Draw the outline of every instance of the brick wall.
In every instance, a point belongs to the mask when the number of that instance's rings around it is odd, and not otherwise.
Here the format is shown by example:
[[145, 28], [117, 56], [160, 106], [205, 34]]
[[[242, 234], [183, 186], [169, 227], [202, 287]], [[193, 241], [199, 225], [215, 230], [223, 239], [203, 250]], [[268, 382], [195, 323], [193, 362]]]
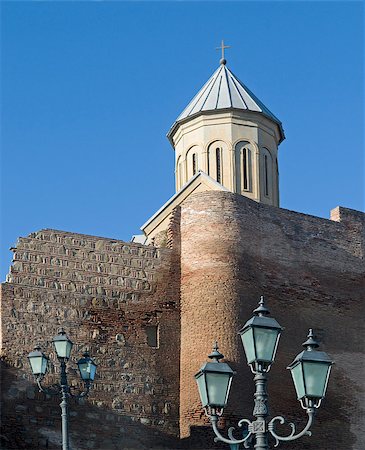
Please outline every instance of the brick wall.
[[312, 438], [306, 437], [294, 443], [280, 445], [291, 449], [352, 450], [365, 448], [362, 397], [364, 389], [363, 353], [364, 349], [364, 287], [363, 234], [364, 214], [341, 207], [336, 222], [256, 203], [241, 196], [225, 192], [205, 192], [191, 196], [181, 207], [181, 327], [180, 424], [182, 436], [189, 436], [189, 427], [205, 423], [193, 377], [209, 352], [215, 339], [219, 341], [220, 349], [237, 373], [227, 412], [229, 419], [237, 412], [243, 417], [251, 418], [253, 402], [253, 382], [237, 334], [238, 329], [251, 317], [260, 295], [264, 294], [272, 314], [285, 329], [281, 338], [276, 361], [270, 373], [269, 387], [271, 414], [284, 414], [304, 425], [306, 415], [297, 402], [289, 371], [284, 369], [300, 351], [309, 327], [314, 327], [321, 342], [321, 348], [329, 353], [336, 362], [330, 382], [328, 395], [318, 413]]
[[[75, 343], [73, 351], [75, 361], [84, 349], [89, 349], [98, 364], [98, 376], [90, 396], [85, 402], [71, 402], [70, 426], [73, 449], [177, 449], [228, 448], [213, 442], [213, 435], [201, 410], [194, 378], [216, 338], [227, 360], [237, 372], [228, 408], [220, 425], [226, 427], [242, 417], [251, 418], [254, 386], [237, 334], [238, 329], [250, 318], [261, 294], [265, 295], [273, 316], [285, 327], [280, 343], [276, 361], [270, 373], [269, 390], [272, 415], [282, 414], [304, 426], [306, 414], [297, 403], [289, 372], [284, 369], [299, 352], [309, 327], [314, 327], [322, 346], [336, 361], [326, 398], [317, 416], [312, 436], [281, 446], [293, 450], [359, 450], [365, 448], [362, 403], [364, 371], [363, 366], [364, 214], [340, 207], [332, 212], [332, 221], [263, 205], [233, 193], [216, 191], [194, 194], [175, 210], [163, 242], [166, 248], [157, 248], [108, 239], [44, 229], [20, 240], [14, 249], [14, 260], [7, 282], [1, 285], [1, 315], [3, 359], [2, 382], [2, 436], [4, 449], [59, 449], [60, 412], [57, 400], [48, 399], [36, 391], [25, 357], [36, 343], [41, 343], [46, 353], [54, 357], [50, 340], [62, 325]], [[159, 348], [150, 348], [147, 343], [146, 326], [159, 324]], [[76, 377], [74, 364], [70, 369], [70, 381]], [[53, 380], [55, 368], [51, 368], [49, 383]]]

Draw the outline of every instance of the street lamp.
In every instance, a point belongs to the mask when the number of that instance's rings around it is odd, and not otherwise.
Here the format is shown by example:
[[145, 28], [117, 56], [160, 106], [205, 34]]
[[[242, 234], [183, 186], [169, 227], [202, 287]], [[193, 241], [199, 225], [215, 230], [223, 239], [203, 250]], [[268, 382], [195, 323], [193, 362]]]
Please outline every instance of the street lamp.
[[50, 388], [43, 387], [41, 383], [47, 372], [49, 360], [41, 351], [40, 347], [36, 346], [33, 352], [29, 353], [28, 358], [32, 371], [40, 391], [50, 395], [60, 395], [61, 399], [60, 408], [61, 406], [62, 430], [62, 450], [69, 450], [68, 421], [68, 414], [67, 401], [68, 397], [81, 398], [87, 396], [96, 373], [96, 365], [86, 351], [81, 359], [77, 363], [79, 370], [81, 379], [83, 380], [85, 386], [85, 390], [76, 394], [71, 391], [72, 387], [68, 385], [66, 366], [70, 356], [73, 344], [66, 334], [64, 330], [61, 330], [58, 335], [53, 338], [53, 342], [60, 365], [60, 380], [59, 384], [54, 385]]
[[[268, 421], [269, 412], [267, 404], [268, 396], [266, 388], [267, 380], [267, 373], [274, 361], [277, 347], [282, 328], [275, 319], [267, 317], [269, 311], [264, 304], [264, 298], [261, 297], [258, 308], [254, 310], [254, 315], [239, 332], [247, 358], [247, 362], [254, 374], [256, 389], [254, 396], [254, 407], [253, 414], [256, 420], [241, 419], [238, 423], [239, 428], [247, 424], [247, 433], [243, 439], [236, 439], [233, 435], [233, 426], [228, 431], [228, 438], [223, 437], [217, 427], [218, 419], [227, 403], [231, 383], [234, 373], [227, 363], [218, 363], [224, 357], [218, 350], [217, 342], [209, 358], [217, 360], [212, 363], [206, 363], [195, 376], [197, 383], [203, 407], [212, 424], [216, 441], [221, 441], [231, 445], [244, 443], [244, 448], [255, 448], [255, 450], [269, 450], [268, 440], [270, 433], [275, 440], [275, 446], [279, 445], [280, 441], [292, 441], [306, 435], [311, 435], [310, 428], [313, 422], [315, 411], [320, 405], [325, 395], [331, 368], [333, 362], [325, 352], [317, 351], [318, 344], [315, 340], [312, 329], [309, 330], [308, 338], [303, 344], [305, 350], [299, 354], [288, 367], [292, 375], [298, 399], [308, 415], [308, 420], [304, 429], [296, 434], [295, 424], [290, 423], [291, 433], [287, 436], [279, 436], [275, 430], [275, 422], [284, 423], [285, 419], [281, 416], [277, 416]], [[220, 366], [220, 370], [213, 370]]]
[[224, 357], [218, 350], [218, 343], [216, 342], [212, 352], [208, 357], [215, 362], [211, 362], [205, 363], [200, 370], [195, 376], [197, 382], [200, 395], [202, 402], [204, 408], [209, 408], [215, 411], [222, 409], [226, 406], [232, 379], [234, 372], [227, 363], [219, 363], [219, 360]]
[[243, 328], [239, 331], [247, 358], [247, 362], [250, 366], [253, 373], [260, 372], [268, 372], [275, 358], [277, 348], [282, 328], [275, 319], [267, 317], [270, 313], [264, 304], [264, 299], [262, 295], [258, 307], [253, 311], [255, 315], [251, 319], [247, 321]]
[[300, 353], [288, 367], [290, 369], [294, 383], [298, 399], [304, 409], [311, 407], [318, 408], [325, 395], [329, 378], [332, 362], [328, 355], [324, 352], [314, 350], [318, 347], [318, 343], [314, 340], [313, 329], [309, 329], [308, 340], [303, 343], [304, 351]]

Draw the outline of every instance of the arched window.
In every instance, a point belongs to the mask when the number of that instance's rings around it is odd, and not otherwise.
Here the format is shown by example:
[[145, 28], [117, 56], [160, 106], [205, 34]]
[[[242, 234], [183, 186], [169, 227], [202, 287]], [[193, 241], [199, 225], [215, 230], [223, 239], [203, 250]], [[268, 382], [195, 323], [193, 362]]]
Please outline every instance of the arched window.
[[224, 164], [229, 160], [227, 153], [228, 151], [226, 142], [216, 140], [212, 142], [208, 147], [207, 152], [207, 170], [209, 175], [219, 183], [223, 184], [223, 183], [228, 181], [228, 174], [225, 173], [226, 168]]
[[217, 182], [221, 183], [221, 150], [220, 148], [216, 148], [216, 178]]
[[198, 146], [194, 144], [186, 153], [185, 159], [183, 162], [182, 170], [183, 184], [187, 182], [194, 176], [198, 173], [203, 156], [202, 155], [202, 149]]
[[242, 194], [248, 192], [252, 192], [253, 188], [252, 177], [252, 172], [253, 170], [252, 165], [253, 163], [252, 158], [253, 150], [251, 144], [242, 140], [241, 142], [237, 143], [235, 147], [235, 165], [236, 187], [238, 193]]

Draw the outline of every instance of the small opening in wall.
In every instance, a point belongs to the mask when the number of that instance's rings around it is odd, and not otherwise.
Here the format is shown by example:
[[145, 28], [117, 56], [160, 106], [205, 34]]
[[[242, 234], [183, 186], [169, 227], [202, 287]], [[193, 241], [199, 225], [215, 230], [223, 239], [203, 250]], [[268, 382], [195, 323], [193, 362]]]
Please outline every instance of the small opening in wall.
[[192, 163], [193, 175], [197, 174], [196, 173], [196, 155], [195, 152], [192, 156]]
[[247, 148], [244, 148], [243, 151], [243, 188], [244, 190], [248, 190], [248, 152]]
[[159, 326], [157, 325], [150, 325], [145, 328], [146, 331], [147, 341], [148, 346], [154, 348], [158, 348], [159, 346]]
[[264, 167], [265, 185], [265, 191], [264, 191], [266, 196], [270, 195], [269, 194], [268, 179], [268, 159], [267, 155], [264, 155]]
[[216, 176], [217, 182], [221, 183], [221, 152], [220, 148], [216, 148], [216, 172], [217, 172]]

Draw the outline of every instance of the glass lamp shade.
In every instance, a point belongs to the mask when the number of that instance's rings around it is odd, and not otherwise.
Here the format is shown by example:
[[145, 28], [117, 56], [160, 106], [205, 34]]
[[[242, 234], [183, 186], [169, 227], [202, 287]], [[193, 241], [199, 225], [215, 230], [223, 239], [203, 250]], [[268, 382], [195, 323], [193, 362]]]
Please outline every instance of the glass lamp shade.
[[239, 332], [241, 336], [243, 346], [246, 354], [247, 362], [254, 371], [258, 371], [260, 366], [262, 370], [268, 370], [275, 358], [278, 343], [282, 328], [275, 319], [262, 316], [255, 316], [249, 320]]
[[61, 330], [59, 334], [53, 338], [53, 341], [58, 358], [62, 358], [69, 359], [70, 357], [71, 352], [73, 344], [72, 342], [67, 336], [64, 330]]
[[[314, 407], [319, 407], [322, 400], [325, 396], [332, 364], [334, 363], [325, 352], [314, 350], [319, 345], [313, 340], [308, 344], [309, 340], [303, 344], [306, 349], [298, 355], [293, 362], [288, 368], [291, 372], [297, 395], [298, 401], [299, 399], [303, 408]], [[313, 336], [309, 336], [311, 340]]]
[[38, 376], [43, 376], [46, 374], [48, 367], [48, 358], [40, 351], [40, 347], [36, 346], [38, 347], [35, 347], [34, 351], [29, 353], [28, 358], [31, 368], [33, 375]]
[[195, 376], [203, 408], [204, 407], [219, 408], [223, 408], [226, 406], [234, 371], [225, 363], [221, 363], [217, 362], [213, 362], [205, 363], [200, 370]]
[[96, 372], [96, 368], [97, 366], [91, 358], [87, 352], [85, 352], [82, 358], [77, 362], [80, 373], [80, 375], [83, 380], [84, 381], [88, 381], [92, 382], [94, 380]]

